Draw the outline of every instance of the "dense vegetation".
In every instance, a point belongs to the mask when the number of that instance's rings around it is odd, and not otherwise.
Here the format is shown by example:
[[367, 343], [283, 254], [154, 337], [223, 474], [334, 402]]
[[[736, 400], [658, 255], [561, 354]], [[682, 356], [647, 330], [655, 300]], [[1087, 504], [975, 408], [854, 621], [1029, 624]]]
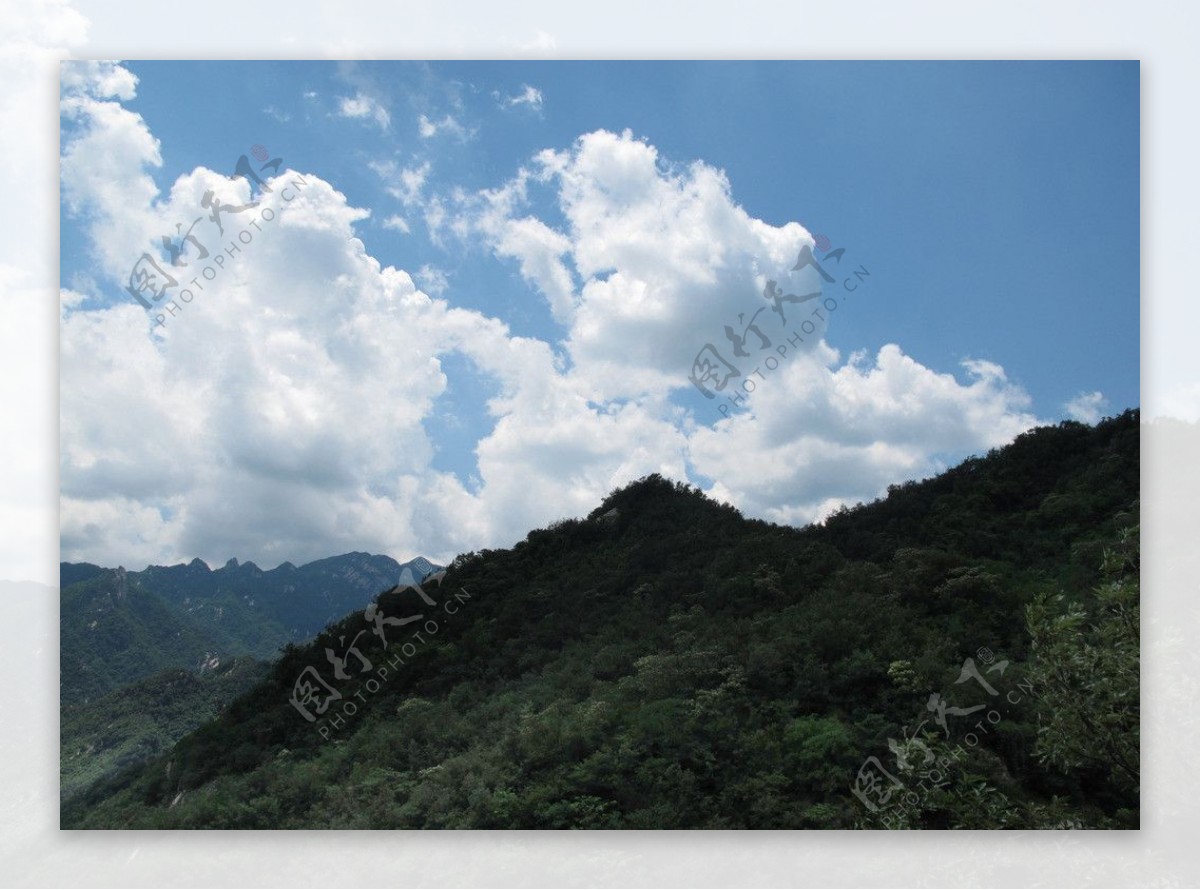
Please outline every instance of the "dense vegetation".
[[273, 660], [282, 644], [308, 640], [328, 624], [370, 601], [381, 590], [396, 584], [402, 573], [416, 569], [420, 577], [437, 568], [421, 557], [403, 565], [386, 556], [352, 553], [316, 561], [297, 568], [288, 562], [268, 571], [233, 559], [215, 571], [198, 559], [186, 565], [151, 566], [139, 572], [68, 563], [61, 564], [61, 697], [64, 705], [85, 703], [161, 671], [178, 667], [194, 671], [236, 655]]
[[137, 574], [119, 570], [103, 570], [60, 590], [60, 694], [63, 707], [88, 702], [170, 666], [198, 669], [217, 652], [245, 654], [249, 649], [231, 636], [225, 625], [205, 627], [184, 611], [176, 608], [140, 584]]
[[[454, 560], [428, 606], [410, 589], [380, 595], [381, 615], [435, 617], [439, 626], [403, 650], [418, 625], [384, 627], [388, 649], [360, 611], [348, 616], [304, 646], [288, 646], [263, 682], [154, 761], [99, 782], [63, 806], [63, 827], [211, 828], [420, 827], [569, 828], [1136, 827], [1138, 823], [1138, 574], [1139, 418], [1131, 411], [1093, 427], [1072, 423], [1041, 429], [929, 481], [894, 487], [886, 498], [800, 530], [749, 520], [684, 485], [653, 476], [611, 494], [590, 516], [534, 532], [512, 549], [465, 554]], [[309, 723], [290, 702], [305, 669], [315, 668], [341, 698]], [[335, 679], [325, 651], [342, 654], [343, 680]], [[373, 667], [349, 659], [348, 640]]]
[[64, 705], [61, 712], [60, 794], [65, 799], [105, 777], [157, 755], [197, 727], [218, 715], [228, 704], [265, 677], [270, 667], [267, 663], [239, 657], [202, 672], [174, 669], [155, 674], [86, 704]]
[[421, 557], [401, 565], [387, 556], [351, 553], [296, 567], [287, 562], [269, 571], [233, 559], [214, 571], [201, 561], [134, 572], [82, 563], [60, 564], [61, 795], [65, 799], [99, 780], [157, 755], [216, 714], [265, 675], [267, 665], [286, 643], [308, 640], [336, 618], [371, 601], [378, 592], [404, 578], [422, 577], [438, 567]]

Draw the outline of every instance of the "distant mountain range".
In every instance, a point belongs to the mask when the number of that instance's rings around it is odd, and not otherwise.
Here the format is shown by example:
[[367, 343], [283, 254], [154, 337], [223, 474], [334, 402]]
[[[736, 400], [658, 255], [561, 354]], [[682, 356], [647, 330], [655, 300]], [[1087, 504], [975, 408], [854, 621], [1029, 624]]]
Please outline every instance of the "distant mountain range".
[[296, 566], [287, 562], [266, 572], [252, 562], [240, 563], [234, 558], [214, 571], [199, 559], [172, 566], [154, 566], [135, 572], [83, 563], [61, 563], [61, 697], [64, 705], [89, 701], [163, 670], [178, 668], [203, 673], [238, 655], [270, 660], [285, 643], [306, 641], [330, 623], [371, 602], [380, 593], [399, 584], [413, 584], [441, 568], [422, 556], [402, 564], [390, 557], [356, 552]]

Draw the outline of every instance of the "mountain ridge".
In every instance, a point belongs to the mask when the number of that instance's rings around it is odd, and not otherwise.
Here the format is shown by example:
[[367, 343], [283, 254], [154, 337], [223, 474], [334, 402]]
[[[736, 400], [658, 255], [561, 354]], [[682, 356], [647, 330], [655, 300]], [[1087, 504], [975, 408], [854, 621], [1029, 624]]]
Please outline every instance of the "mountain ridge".
[[413, 565], [434, 565], [422, 556], [401, 565], [390, 557], [354, 552], [312, 561], [298, 568], [286, 562], [269, 571], [231, 557], [221, 568], [211, 569], [201, 560], [129, 571], [120, 566], [110, 569], [87, 563], [61, 563], [61, 692], [64, 703], [94, 698], [167, 668], [202, 669], [214, 658], [244, 656], [270, 660], [285, 643], [305, 640], [354, 608], [362, 608], [381, 591], [393, 586]]
[[[652, 475], [615, 491], [587, 516], [533, 530], [512, 548], [460, 554], [447, 569], [430, 607], [403, 589], [380, 594], [373, 614], [387, 618], [428, 610], [437, 628], [398, 652], [354, 611], [303, 645], [287, 645], [266, 678], [156, 760], [95, 785], [64, 809], [64, 827], [149, 827], [848, 828], [875, 819], [850, 796], [849, 785], [869, 754], [886, 753], [925, 712], [934, 690], [961, 700], [963, 666], [989, 653], [1010, 685], [1050, 676], [1035, 648], [1029, 609], [1054, 590], [1081, 609], [1100, 609], [1096, 591], [1112, 553], [1136, 544], [1140, 457], [1138, 411], [1090, 426], [1069, 422], [1032, 431], [1001, 449], [800, 530], [747, 518], [689, 486]], [[931, 795], [910, 818], [919, 827], [1050, 827], [1068, 815], [1093, 827], [1137, 827], [1137, 793], [1093, 760], [1058, 766], [1037, 756], [1043, 727], [1062, 709], [1027, 695], [953, 768], [957, 785]], [[292, 703], [318, 674], [333, 710], [302, 717]], [[1121, 564], [1134, 566], [1115, 583], [1137, 585], [1135, 555]], [[393, 664], [387, 677], [365, 671]], [[345, 640], [359, 647], [352, 663]]]

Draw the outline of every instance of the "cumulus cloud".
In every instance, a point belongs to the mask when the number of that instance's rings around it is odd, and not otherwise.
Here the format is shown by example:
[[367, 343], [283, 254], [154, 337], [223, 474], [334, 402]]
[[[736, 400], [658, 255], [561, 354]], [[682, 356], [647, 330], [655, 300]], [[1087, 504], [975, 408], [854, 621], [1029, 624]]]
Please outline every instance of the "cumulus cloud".
[[943, 456], [975, 452], [1004, 444], [1038, 422], [1028, 411], [1029, 396], [1008, 381], [1002, 369], [989, 362], [964, 361], [967, 382], [925, 368], [892, 343], [882, 347], [871, 362], [861, 353], [842, 364], [836, 351], [823, 343], [819, 349], [786, 359], [752, 391], [746, 410], [734, 413], [710, 427], [699, 427], [691, 437], [691, 457], [698, 472], [716, 481], [710, 492], [756, 516], [795, 525], [822, 519], [839, 506], [872, 499], [894, 481], [927, 477], [946, 468]]
[[574, 278], [563, 257], [572, 249], [571, 239], [534, 216], [517, 214], [526, 205], [529, 171], [521, 170], [517, 176], [499, 188], [483, 191], [474, 196], [456, 195], [454, 220], [439, 219], [439, 223], [447, 225], [462, 239], [479, 236], [490, 243], [497, 257], [516, 260], [522, 276], [544, 296], [555, 319], [566, 326], [572, 323], [577, 303]]
[[[812, 245], [812, 236], [795, 221], [777, 228], [749, 216], [733, 199], [725, 173], [701, 162], [675, 166], [662, 159], [654, 147], [626, 133], [599, 131], [581, 137], [570, 150], [541, 152], [532, 171], [523, 171], [503, 187], [472, 197], [462, 212], [469, 223], [456, 228], [478, 233], [490, 243], [498, 256], [518, 259], [523, 276], [544, 295], [556, 319], [568, 327], [566, 343], [578, 381], [594, 400], [666, 395], [683, 385], [696, 352], [716, 335], [744, 308], [749, 314], [768, 305], [761, 296], [769, 280], [800, 294], [812, 270], [792, 270], [801, 248]], [[561, 231], [525, 213], [526, 191], [531, 181], [553, 187], [567, 226]]]
[[[413, 275], [372, 258], [355, 230], [368, 215], [317, 176], [282, 170], [253, 211], [260, 227], [232, 253], [251, 216], [231, 217], [228, 232], [207, 247], [229, 258], [162, 329], [121, 292], [131, 260], [170, 222], [192, 219], [206, 191], [247, 204], [250, 185], [198, 167], [159, 195], [146, 171], [160, 163], [157, 143], [142, 120], [93, 89], [63, 96], [72, 121], [63, 151], [64, 195], [99, 256], [97, 293], [62, 295], [62, 543], [64, 557], [112, 563], [240, 556], [271, 564], [356, 549], [447, 558], [462, 550], [511, 544], [532, 527], [588, 511], [611, 489], [648, 473], [711, 479], [710, 491], [755, 515], [795, 523], [820, 516], [840, 501], [873, 495], [889, 483], [936, 470], [940, 456], [996, 445], [1032, 424], [1025, 397], [989, 362], [968, 363], [963, 382], [923, 367], [894, 346], [844, 362], [816, 336], [731, 416], [711, 425], [680, 404], [696, 350], [744, 307], [770, 312], [762, 290], [769, 279], [798, 291], [812, 270], [791, 268], [811, 237], [798, 223], [770, 226], [737, 206], [724, 173], [700, 162], [676, 166], [630, 134], [592, 133], [562, 151], [546, 151], [511, 181], [481, 194], [426, 195], [429, 166], [381, 165], [378, 171], [398, 199], [419, 208], [431, 230], [481, 239], [542, 293], [564, 333], [560, 344], [514, 335], [503, 321], [449, 303], [444, 272], [428, 264]], [[432, 466], [434, 447], [424, 426], [448, 388], [446, 358], [458, 356], [495, 386], [485, 409], [492, 428], [476, 443], [477, 478], [471, 485]], [[556, 227], [529, 211], [528, 189], [550, 189], [565, 222]], [[119, 213], [106, 206], [116, 187], [133, 189]], [[123, 89], [112, 73], [92, 81]]]
[[516, 258], [519, 262], [521, 274], [546, 297], [555, 319], [566, 324], [571, 321], [575, 308], [574, 284], [570, 270], [561, 258], [570, 250], [570, 239], [533, 217], [525, 217], [521, 219], [507, 221], [496, 243], [496, 252], [499, 256]]
[[410, 227], [407, 221], [399, 215], [390, 215], [382, 221], [381, 225], [386, 229], [396, 230], [407, 235], [410, 231]]
[[[804, 248], [813, 248], [813, 237], [797, 222], [775, 227], [749, 216], [734, 200], [724, 172], [703, 163], [672, 164], [631, 134], [600, 131], [583, 136], [570, 149], [539, 154], [533, 172], [523, 170], [505, 186], [470, 198], [456, 229], [476, 233], [489, 242], [498, 257], [518, 259], [522, 275], [545, 296], [555, 319], [564, 325], [572, 386], [599, 404], [628, 400], [659, 405], [690, 387], [689, 372], [699, 350], [712, 343], [729, 355], [728, 325], [753, 340], [746, 326], [757, 320], [764, 337], [773, 337], [771, 361], [783, 362], [776, 375], [753, 392], [741, 391], [741, 407], [712, 427], [706, 418], [685, 430], [688, 461], [699, 476], [715, 480], [708, 491], [755, 515], [789, 523], [821, 519], [840, 504], [874, 497], [896, 480], [927, 476], [944, 468], [944, 459], [1000, 445], [1036, 423], [1026, 393], [1008, 381], [1001, 366], [982, 361], [964, 361], [965, 383], [920, 365], [893, 343], [881, 348], [872, 364], [861, 354], [844, 363], [822, 340], [831, 312], [815, 320], [811, 337], [782, 335], [766, 290], [770, 281], [786, 294], [804, 294], [822, 287], [814, 267], [795, 268]], [[559, 231], [526, 214], [527, 190], [537, 182], [553, 187], [567, 226]], [[764, 461], [774, 455], [783, 471], [767, 470]], [[788, 358], [773, 356], [782, 345]]]
[[83, 60], [62, 66], [60, 82], [62, 91], [69, 94], [89, 93], [98, 98], [113, 98], [125, 101], [132, 100], [136, 96], [137, 76], [116, 62], [99, 60]]
[[1104, 411], [1108, 406], [1108, 401], [1099, 390], [1079, 394], [1064, 404], [1064, 410], [1070, 419], [1089, 424], [1094, 424], [1104, 417]]
[[62, 196], [69, 212], [91, 219], [94, 225], [110, 233], [108, 238], [91, 242], [92, 253], [101, 270], [117, 278], [141, 252], [152, 230], [170, 231], [157, 200], [158, 190], [148, 170], [162, 166], [159, 141], [152, 136], [140, 115], [125, 108], [118, 100], [133, 98], [136, 79], [120, 76], [103, 63], [63, 64], [61, 114], [74, 125], [73, 137], [64, 146], [60, 163]]
[[379, 100], [362, 92], [358, 92], [352, 97], [339, 97], [339, 116], [356, 119], [372, 119], [382, 130], [387, 130], [390, 125], [390, 114]]
[[[268, 563], [317, 557], [342, 548], [450, 557], [458, 550], [507, 539], [535, 524], [585, 509], [614, 483], [614, 469], [633, 474], [665, 468], [606, 432], [623, 421], [595, 414], [557, 373], [555, 354], [546, 343], [511, 336], [503, 322], [452, 307], [417, 288], [409, 274], [374, 261], [354, 232], [366, 214], [317, 177], [282, 171], [251, 216], [239, 217], [220, 238], [207, 228], [201, 236], [210, 255], [229, 254], [211, 280], [190, 270], [201, 288], [158, 329], [131, 298], [65, 292], [62, 301], [62, 546], [65, 557], [129, 563], [202, 557], [219, 562], [234, 553]], [[140, 192], [139, 241], [132, 247], [113, 216], [101, 212], [114, 185], [100, 177], [79, 175], [71, 187], [71, 212], [81, 218], [99, 254], [124, 260], [109, 264], [103, 285], [108, 294], [120, 294], [132, 257], [152, 243], [164, 220], [192, 218], [205, 192], [218, 189], [233, 203], [249, 203], [249, 186], [201, 167], [178, 178], [167, 195]], [[421, 425], [446, 387], [441, 358], [456, 351], [498, 383], [495, 434], [479, 445], [481, 492], [469, 493], [456, 478], [431, 470], [432, 447]], [[98, 163], [117, 138], [140, 150], [123, 152], [114, 180], [138, 183], [159, 157], [142, 120], [92, 102], [78, 104], [78, 124], [64, 148], [64, 169]], [[443, 274], [429, 267], [420, 274], [429, 290], [440, 290]], [[577, 466], [580, 448], [616, 466]], [[642, 433], [644, 455], [662, 439], [660, 433]], [[232, 254], [240, 231], [251, 239]], [[532, 427], [513, 418], [539, 418]], [[669, 465], [681, 475], [681, 458]]]

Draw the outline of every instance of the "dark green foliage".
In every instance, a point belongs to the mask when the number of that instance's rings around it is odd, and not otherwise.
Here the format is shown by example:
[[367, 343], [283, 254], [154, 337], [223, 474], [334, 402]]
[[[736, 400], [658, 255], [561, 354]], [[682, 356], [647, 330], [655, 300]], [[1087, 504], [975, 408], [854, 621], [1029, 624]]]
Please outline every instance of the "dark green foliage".
[[[986, 646], [1008, 662], [1004, 683], [1036, 689], [1006, 709], [1003, 721], [946, 768], [951, 781], [921, 799], [900, 821], [915, 827], [1050, 827], [1064, 821], [1096, 827], [1136, 826], [1137, 790], [1047, 747], [1060, 701], [1036, 695], [1038, 673], [1091, 658], [1108, 642], [1101, 556], [1138, 518], [1138, 415], [1130, 412], [1092, 428], [1072, 423], [1037, 431], [927, 482], [893, 488], [887, 499], [835, 516], [824, 526], [798, 530], [746, 519], [688, 487], [653, 475], [610, 495], [590, 516], [534, 532], [510, 550], [463, 554], [452, 563], [430, 609], [411, 591], [385, 593], [378, 602], [387, 616], [427, 611], [440, 625], [374, 692], [356, 666], [336, 688], [357, 710], [325, 738], [288, 703], [297, 677], [309, 665], [332, 677], [324, 652], [367, 628], [361, 611], [351, 614], [304, 646], [287, 646], [264, 681], [156, 760], [95, 785], [63, 806], [64, 827], [213, 828], [813, 828], [880, 827], [849, 790], [866, 757], [881, 756], [923, 716], [931, 691], [954, 691], [964, 661]], [[1083, 690], [1076, 708], [1091, 720], [1109, 721], [1108, 709], [1136, 702], [1136, 649], [1123, 651], [1101, 684]], [[1047, 643], [1036, 608], [1047, 589], [1083, 605], [1082, 640]], [[375, 667], [396, 656], [404, 628], [387, 651], [370, 632], [359, 638], [360, 651]], [[950, 745], [926, 734], [921, 751], [950, 756]]]
[[333, 620], [368, 603], [379, 590], [396, 583], [406, 567], [421, 577], [437, 567], [420, 558], [402, 566], [387, 556], [352, 553], [296, 567], [286, 563], [269, 572], [234, 560], [213, 572], [201, 560], [169, 567], [152, 566], [141, 572], [105, 569], [89, 564], [61, 564], [60, 650], [62, 719], [61, 793], [64, 798], [123, 768], [129, 768], [156, 755], [211, 718], [265, 674], [265, 665], [251, 659], [272, 660], [287, 642], [308, 639]]
[[1104, 584], [1077, 597], [1051, 591], [1040, 594], [1026, 609], [1034, 657], [1028, 677], [1047, 704], [1034, 753], [1043, 760], [1068, 770], [1088, 769], [1108, 773], [1115, 784], [1136, 796], [1140, 780], [1139, 757], [1139, 652], [1140, 638], [1139, 551], [1138, 527], [1126, 528], [1111, 549], [1104, 550]]
[[239, 657], [200, 673], [175, 669], [156, 674], [86, 704], [63, 706], [61, 717], [60, 793], [64, 799], [101, 779], [161, 753], [191, 731], [215, 717], [229, 703], [258, 683], [268, 672], [269, 664]]
[[198, 670], [206, 659], [218, 652], [246, 652], [221, 628], [203, 627], [198, 621], [145, 588], [136, 575], [120, 569], [102, 571], [61, 590], [60, 661], [62, 703], [68, 705], [86, 702], [170, 666]]
[[105, 571], [102, 567], [88, 563], [60, 563], [60, 589], [65, 589], [72, 585], [89, 579]]

